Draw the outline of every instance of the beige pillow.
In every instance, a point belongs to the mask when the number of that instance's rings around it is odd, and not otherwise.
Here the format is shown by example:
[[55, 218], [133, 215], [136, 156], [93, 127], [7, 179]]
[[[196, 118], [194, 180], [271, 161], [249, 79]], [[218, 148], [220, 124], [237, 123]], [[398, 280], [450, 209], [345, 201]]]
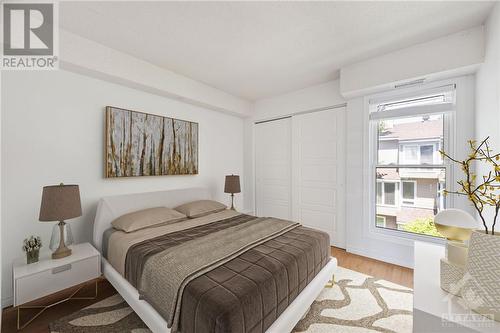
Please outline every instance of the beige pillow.
[[165, 207], [155, 207], [129, 213], [121, 216], [112, 222], [112, 226], [116, 229], [126, 232], [130, 232], [160, 224], [167, 224], [177, 222], [187, 218], [185, 215], [173, 209]]
[[174, 208], [176, 210], [190, 218], [194, 218], [199, 217], [213, 213], [219, 212], [224, 210], [228, 207], [220, 202], [209, 200], [198, 200], [200, 201], [195, 201], [184, 204]]

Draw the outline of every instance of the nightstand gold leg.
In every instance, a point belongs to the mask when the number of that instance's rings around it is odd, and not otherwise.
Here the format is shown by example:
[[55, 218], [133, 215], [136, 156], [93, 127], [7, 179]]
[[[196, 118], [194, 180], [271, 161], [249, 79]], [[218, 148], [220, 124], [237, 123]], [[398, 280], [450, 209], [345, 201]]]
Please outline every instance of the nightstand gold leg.
[[[99, 279], [95, 279], [95, 292], [94, 296], [80, 297], [74, 297], [78, 292], [89, 284], [84, 284], [74, 291], [70, 296], [66, 298], [48, 305], [40, 306], [17, 306], [17, 329], [19, 330], [23, 329], [39, 316], [46, 310], [52, 307], [67, 301], [70, 300], [86, 300], [95, 299], [98, 294], [98, 283]], [[21, 326], [20, 321], [20, 310], [24, 309], [42, 309], [28, 321]]]
[[334, 274], [332, 274], [332, 276], [331, 281], [330, 279], [324, 287], [327, 288], [331, 288], [333, 287], [335, 283]]

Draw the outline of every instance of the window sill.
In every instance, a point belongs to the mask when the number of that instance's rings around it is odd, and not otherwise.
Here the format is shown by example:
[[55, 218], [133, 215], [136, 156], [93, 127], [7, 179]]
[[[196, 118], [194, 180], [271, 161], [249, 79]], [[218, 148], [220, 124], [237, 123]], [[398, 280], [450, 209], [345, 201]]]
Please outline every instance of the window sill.
[[373, 226], [369, 232], [376, 237], [388, 237], [395, 238], [400, 241], [419, 241], [431, 243], [444, 245], [446, 243], [446, 239], [433, 236], [413, 233], [405, 231]]

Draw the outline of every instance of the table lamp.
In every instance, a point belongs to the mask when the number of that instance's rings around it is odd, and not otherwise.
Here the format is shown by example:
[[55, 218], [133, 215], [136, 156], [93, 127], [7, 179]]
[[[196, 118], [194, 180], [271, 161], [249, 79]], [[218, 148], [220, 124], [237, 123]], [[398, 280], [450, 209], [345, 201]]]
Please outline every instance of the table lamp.
[[234, 193], [239, 193], [241, 192], [240, 185], [240, 180], [238, 175], [227, 175], [225, 178], [225, 185], [224, 192], [226, 193], [230, 193], [231, 195], [231, 208], [229, 209], [235, 210], [234, 203]]
[[71, 231], [65, 220], [81, 216], [82, 212], [79, 189], [79, 185], [65, 185], [61, 183], [60, 185], [47, 186], [43, 187], [39, 221], [44, 222], [60, 221], [54, 226], [51, 239], [51, 249], [55, 250], [52, 254], [53, 259], [63, 258], [71, 255], [71, 250], [67, 246], [73, 242]]
[[472, 230], [476, 229], [478, 225], [476, 220], [467, 212], [457, 209], [446, 209], [436, 215], [434, 221], [437, 231], [447, 239], [446, 246], [446, 251], [445, 258], [441, 258], [440, 266], [441, 274], [441, 288], [455, 295], [459, 295], [461, 285], [460, 281], [463, 277], [465, 273], [465, 267], [468, 251], [468, 246], [467, 242], [471, 235]]

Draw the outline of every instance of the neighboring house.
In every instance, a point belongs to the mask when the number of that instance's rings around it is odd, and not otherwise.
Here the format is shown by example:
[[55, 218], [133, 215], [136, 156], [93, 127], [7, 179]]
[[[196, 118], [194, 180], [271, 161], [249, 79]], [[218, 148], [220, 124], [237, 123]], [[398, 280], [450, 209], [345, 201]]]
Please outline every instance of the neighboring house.
[[444, 199], [441, 194], [441, 190], [444, 189], [445, 175], [444, 169], [436, 168], [425, 168], [425, 165], [440, 164], [442, 160], [439, 151], [442, 147], [443, 135], [443, 118], [433, 120], [425, 116], [421, 122], [380, 123], [379, 134], [379, 165], [408, 165], [408, 168], [377, 168], [377, 226], [401, 230], [403, 225], [420, 218], [434, 217], [436, 209], [444, 208]]

